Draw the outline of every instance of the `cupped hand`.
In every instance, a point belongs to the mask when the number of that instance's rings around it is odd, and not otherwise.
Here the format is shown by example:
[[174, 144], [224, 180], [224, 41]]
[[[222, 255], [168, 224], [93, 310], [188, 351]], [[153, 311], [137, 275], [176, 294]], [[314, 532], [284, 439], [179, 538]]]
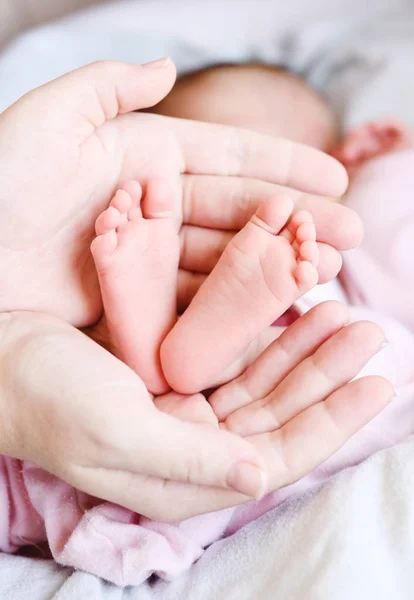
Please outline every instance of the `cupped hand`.
[[[222, 429], [244, 436], [259, 452], [269, 474], [267, 491], [271, 492], [292, 483], [306, 475], [332, 455], [359, 430], [387, 406], [395, 394], [393, 387], [382, 377], [365, 377], [352, 381], [363, 367], [384, 346], [384, 334], [378, 326], [370, 322], [360, 322], [349, 325], [349, 313], [346, 307], [336, 302], [326, 302], [317, 306], [289, 327], [248, 367], [243, 375], [218, 389], [211, 397], [209, 406], [201, 394], [186, 397], [172, 392], [154, 401], [159, 409], [180, 419], [202, 424], [211, 429], [217, 428], [219, 420]], [[224, 489], [178, 485], [170, 481], [162, 488], [170, 504], [170, 519], [177, 519], [246, 502], [249, 498]]]
[[195, 419], [180, 420], [158, 410], [140, 378], [124, 364], [72, 326], [54, 317], [37, 313], [18, 312], [0, 315], [0, 382], [2, 393], [0, 400], [0, 453], [34, 462], [82, 491], [129, 507], [147, 516], [163, 510], [165, 518], [173, 509], [162, 489], [167, 482], [190, 484], [189, 490], [198, 486], [212, 486], [241, 491], [251, 497], [261, 496], [265, 490], [267, 476], [259, 454], [251, 444], [239, 437], [205, 425]]
[[[211, 414], [203, 407], [199, 396], [192, 397], [187, 413], [183, 400], [178, 397], [178, 404], [165, 402], [161, 408], [174, 411], [177, 416], [215, 425], [215, 419], [221, 422], [221, 428], [243, 436], [259, 451], [269, 474], [268, 492], [290, 485], [313, 470], [338, 450], [358, 431], [384, 409], [396, 395], [390, 381], [378, 376], [370, 376], [354, 379], [369, 360], [385, 346], [384, 333], [375, 323], [365, 321], [349, 324], [349, 310], [338, 302], [326, 302], [317, 306], [287, 328], [246, 370], [240, 377], [218, 389], [208, 400], [213, 410]], [[192, 500], [192, 510], [200, 512], [214, 510], [247, 501], [242, 496], [216, 489], [213, 496], [199, 492]], [[180, 493], [170, 488], [171, 498]]]
[[336, 196], [344, 192], [347, 182], [345, 171], [335, 160], [315, 150], [287, 141], [226, 127], [133, 112], [156, 103], [168, 93], [175, 80], [175, 70], [171, 61], [165, 60], [155, 65], [139, 66], [113, 62], [98, 63], [80, 69], [29, 93], [0, 115], [0, 208], [3, 217], [0, 227], [0, 275], [2, 282], [0, 310], [36, 310], [55, 314], [77, 326], [90, 325], [98, 319], [102, 310], [100, 294], [89, 248], [97, 215], [105, 208], [115, 188], [127, 179], [137, 179], [144, 185], [150, 178], [167, 178], [172, 182], [177, 208], [177, 227], [182, 226], [182, 253], [179, 301], [186, 304], [203, 278], [211, 269], [231, 235], [245, 223], [260, 201], [283, 186], [292, 188], [292, 196], [300, 207], [306, 207], [313, 213], [322, 246], [320, 268], [323, 280], [335, 275], [340, 265], [337, 249], [345, 249], [357, 244], [361, 235], [361, 223], [352, 211], [308, 194]]
[[[302, 342], [295, 324], [254, 363], [231, 397], [228, 393], [230, 384], [217, 391], [210, 401], [230, 429], [230, 416], [247, 409], [244, 405], [267, 395], [273, 402], [268, 410], [255, 406], [245, 419], [237, 419], [237, 426], [241, 433], [256, 434], [243, 438], [218, 428], [216, 418], [201, 395], [185, 398], [167, 395], [152, 402], [141, 381], [129, 368], [74, 328], [52, 317], [27, 313], [3, 315], [0, 321], [0, 382], [3, 392], [0, 401], [0, 452], [36, 463], [83, 491], [124, 506], [149, 517], [164, 520], [176, 520], [242, 503], [295, 481], [322, 462], [387, 405], [394, 393], [390, 384], [382, 378], [368, 377], [348, 383], [383, 343], [383, 333], [373, 323], [343, 328], [347, 321], [347, 309], [333, 310], [331, 302], [302, 317], [302, 328], [307, 334]], [[360, 358], [354, 358], [355, 339], [360, 345]], [[256, 422], [261, 409], [267, 420]], [[315, 338], [317, 321], [324, 324]], [[309, 386], [309, 377], [315, 378], [315, 385]], [[341, 369], [331, 368], [343, 361]]]

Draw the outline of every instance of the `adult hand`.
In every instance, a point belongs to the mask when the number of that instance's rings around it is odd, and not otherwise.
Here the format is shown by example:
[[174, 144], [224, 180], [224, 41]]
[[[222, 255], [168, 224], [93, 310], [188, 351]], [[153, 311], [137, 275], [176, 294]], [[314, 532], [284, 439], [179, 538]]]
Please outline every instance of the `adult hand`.
[[161, 488], [168, 480], [240, 490], [252, 497], [263, 495], [267, 477], [258, 452], [248, 442], [237, 436], [211, 428], [178, 420], [157, 410], [141, 379], [123, 363], [73, 327], [54, 317], [37, 313], [19, 312], [0, 315], [0, 383], [2, 393], [0, 399], [0, 453], [34, 462], [85, 492], [131, 507], [145, 515], [151, 514], [154, 509], [169, 511], [167, 499]]
[[177, 225], [182, 225], [182, 272], [179, 298], [182, 304], [188, 302], [205, 273], [209, 272], [232, 233], [243, 225], [263, 198], [278, 191], [280, 185], [293, 188], [292, 197], [313, 213], [321, 246], [321, 280], [334, 276], [341, 263], [336, 249], [347, 249], [359, 241], [362, 229], [358, 217], [350, 210], [302, 192], [335, 196], [345, 191], [347, 179], [344, 169], [333, 159], [315, 150], [286, 141], [236, 129], [133, 112], [155, 104], [167, 94], [176, 79], [172, 61], [164, 60], [156, 64], [136, 66], [113, 62], [97, 63], [80, 69], [29, 93], [0, 115], [0, 209], [3, 218], [0, 227], [0, 276], [2, 283], [0, 310], [36, 310], [55, 314], [77, 326], [85, 326], [96, 322], [102, 310], [99, 288], [89, 248], [94, 234], [94, 220], [107, 204], [112, 193], [125, 179], [137, 179], [144, 185], [151, 178], [169, 178], [174, 184], [177, 210]]
[[[342, 329], [348, 318], [347, 310], [336, 303], [327, 303], [319, 306], [285, 331], [282, 344], [276, 342], [253, 365], [235, 396], [237, 405], [228, 406], [228, 399], [219, 406], [220, 390], [211, 401], [223, 418], [247, 401], [272, 393], [272, 410], [264, 412], [270, 421], [269, 432], [242, 438], [215, 427], [204, 400], [194, 397], [188, 402], [170, 402], [164, 397], [151, 402], [141, 381], [130, 369], [78, 331], [53, 317], [20, 313], [0, 317], [0, 386], [0, 452], [35, 462], [81, 490], [124, 506], [152, 518], [164, 520], [178, 520], [248, 501], [251, 497], [292, 483], [322, 462], [387, 405], [394, 393], [391, 384], [379, 377], [370, 377], [347, 383], [380, 347], [384, 339], [382, 331], [374, 324], [362, 323]], [[265, 489], [258, 468], [260, 464], [266, 469], [269, 477]], [[309, 386], [309, 379], [316, 371], [316, 386]], [[354, 352], [356, 340], [360, 352]], [[220, 399], [226, 396], [224, 386]], [[156, 407], [173, 415], [163, 414]]]
[[[349, 324], [349, 313], [347, 307], [336, 302], [325, 302], [315, 307], [286, 329], [250, 366], [242, 376], [220, 388], [210, 397], [209, 401], [223, 429], [242, 435], [259, 451], [268, 471], [269, 477], [268, 492], [273, 491], [291, 484], [306, 475], [336, 452], [358, 431], [386, 407], [396, 394], [389, 381], [379, 376], [368, 376], [353, 380], [365, 365], [385, 344], [384, 333], [375, 323], [365, 321]], [[217, 489], [210, 494], [200, 491], [192, 497], [191, 509], [193, 513], [209, 511], [245, 502], [246, 498], [228, 491]], [[187, 418], [212, 423], [212, 417], [193, 399]], [[169, 500], [174, 507], [174, 498], [183, 500], [182, 508], [186, 507], [185, 494], [170, 482]], [[173, 404], [169, 410], [186, 418], [184, 403]], [[173, 518], [181, 518], [180, 511], [176, 511]]]

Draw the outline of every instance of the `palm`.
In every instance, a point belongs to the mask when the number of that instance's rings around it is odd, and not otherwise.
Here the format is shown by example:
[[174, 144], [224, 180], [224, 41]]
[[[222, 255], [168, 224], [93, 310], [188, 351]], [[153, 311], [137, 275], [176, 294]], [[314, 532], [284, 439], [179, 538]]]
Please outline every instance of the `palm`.
[[[13, 303], [26, 302], [26, 294], [21, 295], [22, 284], [27, 288], [27, 282], [36, 267], [36, 289], [30, 293], [30, 308], [46, 312], [52, 312], [77, 325], [85, 325], [96, 321], [101, 311], [101, 298], [89, 246], [94, 236], [94, 221], [108, 203], [114, 189], [125, 179], [135, 178], [142, 182], [154, 177], [170, 177], [177, 181], [177, 219], [180, 218], [180, 157], [178, 143], [162, 119], [143, 114], [120, 116], [88, 135], [87, 129], [80, 135], [82, 123], [77, 126], [75, 117], [59, 135], [48, 127], [25, 143], [28, 156], [36, 157], [42, 147], [43, 173], [37, 168], [28, 168], [18, 174], [13, 172], [14, 165], [10, 164], [10, 179], [20, 183], [8, 194], [3, 194], [2, 201], [8, 208], [8, 221], [11, 227], [0, 229], [1, 250], [10, 274], [10, 262], [18, 262], [20, 268], [11, 270], [15, 275], [6, 279], [9, 294], [20, 294]], [[140, 129], [140, 140], [133, 139], [138, 120]], [[133, 163], [128, 148], [135, 144]]]

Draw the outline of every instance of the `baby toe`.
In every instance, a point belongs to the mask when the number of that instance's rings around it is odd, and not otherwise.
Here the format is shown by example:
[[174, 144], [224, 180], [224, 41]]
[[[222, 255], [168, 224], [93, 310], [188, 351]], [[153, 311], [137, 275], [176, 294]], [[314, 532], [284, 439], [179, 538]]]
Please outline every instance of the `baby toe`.
[[278, 196], [270, 198], [261, 204], [259, 206], [256, 212], [252, 217], [251, 222], [256, 225], [274, 235], [279, 234], [282, 229], [285, 225], [291, 214], [293, 209], [293, 201], [287, 196]]
[[142, 195], [142, 187], [137, 181], [133, 180], [129, 180], [122, 185], [122, 190], [129, 194], [133, 205], [139, 205], [141, 201]]
[[301, 294], [305, 293], [311, 289], [317, 284], [318, 280], [318, 273], [316, 269], [311, 262], [307, 261], [301, 261], [297, 266], [295, 276], [298, 288]]
[[138, 206], [132, 206], [132, 207], [128, 212], [128, 221], [134, 221], [138, 219], [142, 218], [142, 211], [140, 207]]
[[121, 221], [121, 215], [119, 211], [113, 206], [109, 206], [106, 210], [99, 215], [96, 221], [95, 226], [96, 235], [100, 236], [108, 232], [108, 231], [116, 229], [119, 225]]
[[285, 229], [282, 231], [283, 236], [287, 238], [290, 242], [296, 237], [298, 228], [302, 225], [306, 223], [313, 223], [313, 219], [311, 214], [307, 211], [300, 211], [293, 215]]
[[124, 189], [118, 190], [111, 202], [110, 205], [111, 206], [118, 210], [121, 215], [125, 214], [129, 211], [132, 206], [132, 200], [131, 195], [127, 192]]
[[295, 234], [291, 231], [290, 230], [288, 225], [280, 234], [280, 236], [286, 239], [288, 243], [293, 245], [296, 241], [295, 238]]
[[170, 181], [161, 179], [156, 179], [148, 182], [147, 188], [143, 204], [143, 211], [144, 217], [148, 219], [156, 218], [169, 218], [173, 217], [175, 202], [174, 189]]
[[299, 256], [302, 261], [307, 261], [311, 263], [315, 268], [318, 264], [319, 260], [319, 250], [316, 242], [312, 241], [307, 241], [302, 243], [299, 249]]
[[114, 229], [108, 232], [95, 238], [92, 242], [91, 247], [91, 251], [97, 268], [104, 267], [106, 263], [106, 261], [116, 249], [118, 241], [117, 235]]
[[313, 219], [312, 214], [308, 211], [304, 210], [300, 210], [302, 211], [299, 211], [293, 216], [291, 221], [292, 225], [296, 226], [296, 228], [300, 226], [301, 224], [306, 223], [313, 223]]
[[299, 243], [302, 243], [308, 241], [316, 241], [316, 231], [313, 222], [303, 222], [297, 229], [296, 234], [296, 238]]

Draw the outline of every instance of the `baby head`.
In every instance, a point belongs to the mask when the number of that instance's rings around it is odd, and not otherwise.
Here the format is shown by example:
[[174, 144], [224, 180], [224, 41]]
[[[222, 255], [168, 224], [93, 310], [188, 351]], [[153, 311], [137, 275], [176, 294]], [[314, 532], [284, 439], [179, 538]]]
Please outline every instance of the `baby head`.
[[324, 99], [307, 85], [305, 81], [281, 68], [256, 64], [216, 66], [181, 77], [169, 95], [151, 111], [169, 116], [241, 127], [278, 137], [285, 137], [298, 142], [304, 143], [325, 151], [330, 149], [337, 139], [338, 127], [333, 113]]

